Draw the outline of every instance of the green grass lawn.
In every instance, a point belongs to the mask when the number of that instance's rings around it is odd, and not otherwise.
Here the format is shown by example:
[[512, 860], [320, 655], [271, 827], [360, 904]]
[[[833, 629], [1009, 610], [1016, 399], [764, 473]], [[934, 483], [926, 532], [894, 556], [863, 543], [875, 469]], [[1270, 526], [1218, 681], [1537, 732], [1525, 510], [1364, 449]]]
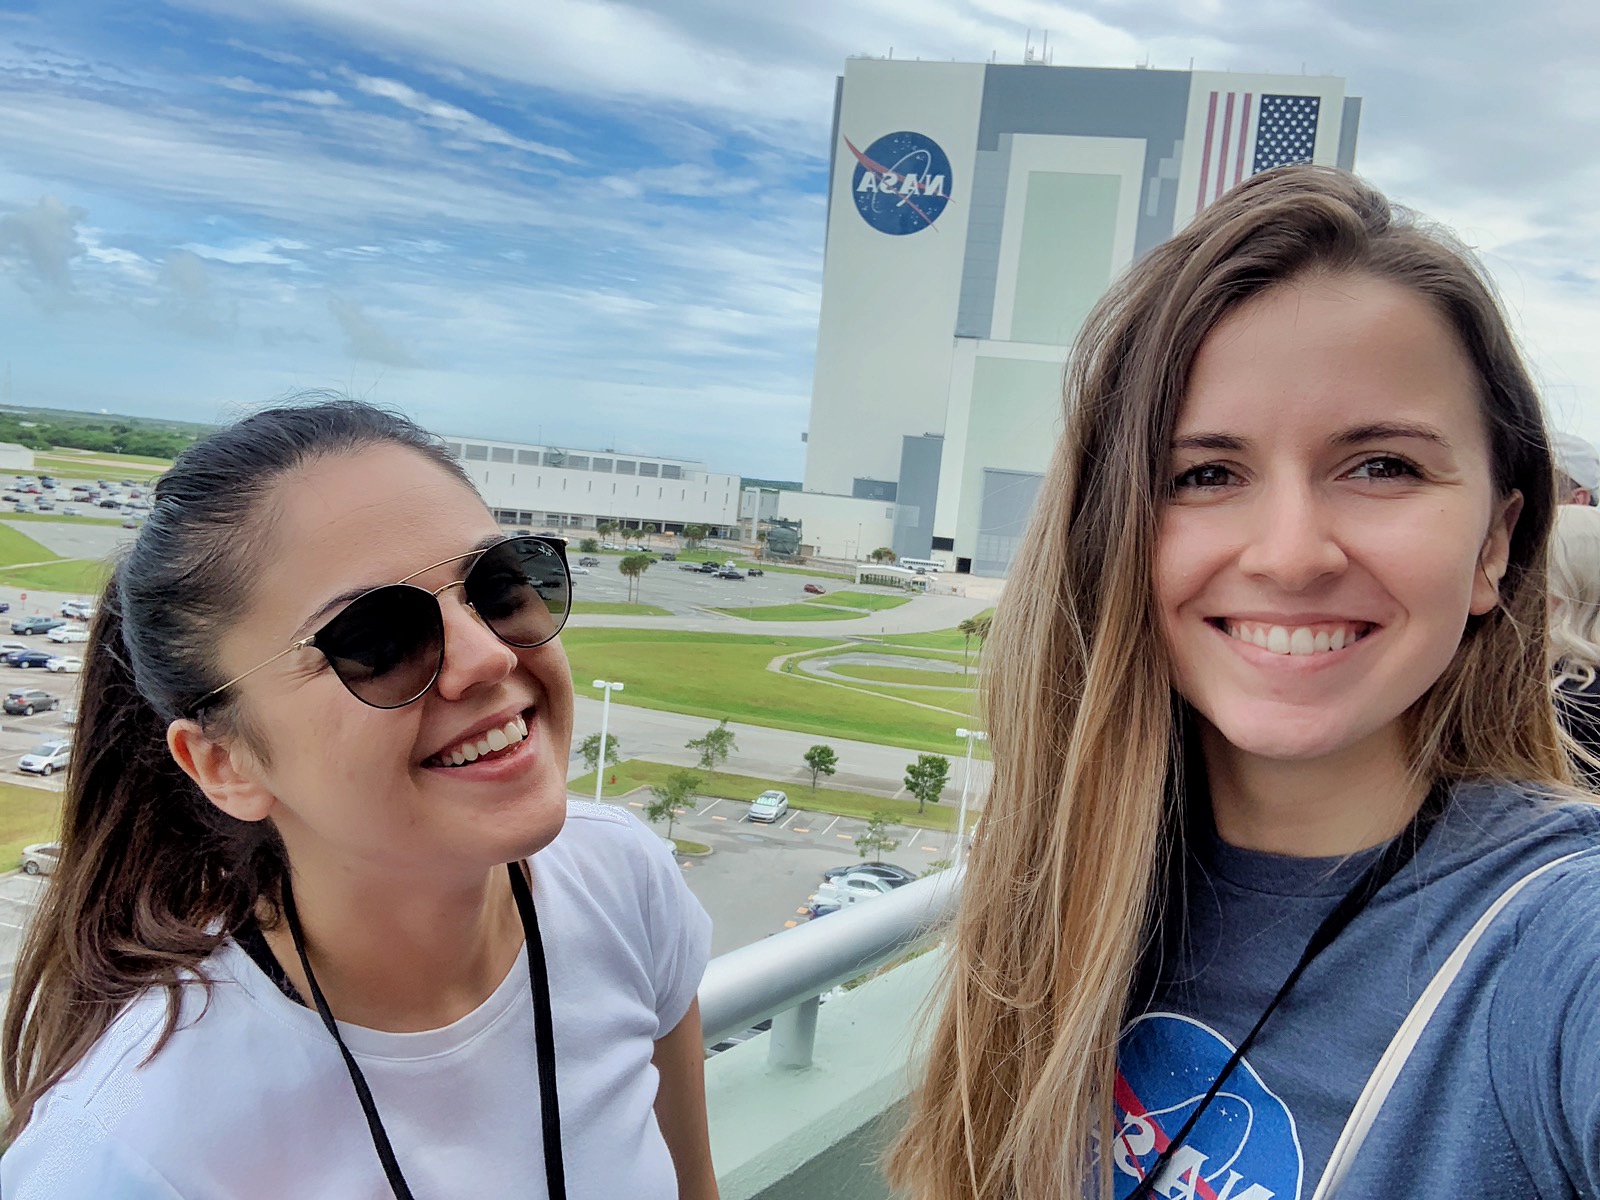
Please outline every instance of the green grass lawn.
[[910, 596], [901, 596], [840, 591], [813, 598], [804, 603], [808, 604], [841, 606], [871, 612], [885, 611], [902, 606], [910, 601]]
[[113, 482], [128, 479], [138, 482], [148, 482], [163, 473], [171, 465], [167, 460], [86, 452], [81, 456], [59, 451], [51, 453], [35, 453], [33, 474], [47, 474], [57, 478], [93, 480], [103, 479]]
[[951, 740], [951, 714], [916, 707], [847, 685], [829, 685], [798, 674], [766, 671], [767, 662], [783, 654], [822, 650], [836, 643], [822, 639], [718, 632], [710, 633], [617, 628], [613, 629], [569, 629], [562, 636], [579, 694], [590, 695], [589, 681], [598, 678], [623, 680], [628, 688], [613, 697], [614, 702], [802, 732], [940, 752], [948, 751]]
[[858, 619], [866, 615], [862, 612], [813, 606], [808, 603], [797, 603], [780, 605], [716, 608], [711, 610], [747, 620], [764, 622], [785, 621], [826, 621]]
[[[932, 805], [919, 815], [915, 800], [898, 799], [820, 785], [814, 792], [806, 785], [722, 772], [711, 775], [701, 773], [700, 796], [749, 802], [768, 789], [784, 790], [794, 808], [868, 820], [876, 812], [889, 812], [897, 824], [940, 830], [954, 830], [957, 813], [955, 806]], [[604, 796], [616, 799], [636, 789], [660, 783], [670, 774], [683, 768], [644, 760], [628, 760], [608, 768]], [[593, 772], [570, 781], [568, 790], [578, 795], [593, 796], [595, 779]], [[959, 788], [946, 790], [959, 797]]]
[[9, 586], [88, 595], [102, 592], [111, 570], [110, 565], [100, 560], [86, 559], [75, 559], [46, 563], [36, 566], [6, 569], [0, 567], [0, 583]]
[[576, 614], [599, 615], [653, 616], [669, 616], [673, 615], [669, 610], [653, 605], [641, 603], [586, 601], [574, 601], [572, 611]]
[[[858, 652], [895, 657], [934, 659], [961, 664], [964, 656], [960, 649], [952, 650], [936, 648], [916, 648], [885, 644], [875, 636], [856, 639]], [[972, 672], [976, 674], [979, 658], [978, 649], [975, 645], [965, 657], [966, 664]]]
[[62, 799], [60, 793], [39, 788], [0, 781], [0, 872], [15, 869], [19, 864], [21, 850], [27, 845], [56, 840], [59, 835]]
[[8, 525], [0, 524], [0, 566], [8, 566], [20, 563], [47, 562], [58, 560], [59, 556], [22, 532]]
[[[24, 523], [33, 522], [49, 522], [78, 525], [103, 525], [120, 526], [122, 522], [121, 516], [68, 516], [58, 512], [44, 512], [16, 513], [0, 511], [0, 521]], [[77, 502], [81, 512], [88, 508], [87, 502]], [[96, 512], [110, 511], [95, 508]]]
[[852, 679], [874, 682], [915, 685], [923, 687], [938, 688], [970, 689], [976, 686], [978, 675], [892, 667], [869, 664], [846, 663], [833, 666], [829, 669], [834, 673]]

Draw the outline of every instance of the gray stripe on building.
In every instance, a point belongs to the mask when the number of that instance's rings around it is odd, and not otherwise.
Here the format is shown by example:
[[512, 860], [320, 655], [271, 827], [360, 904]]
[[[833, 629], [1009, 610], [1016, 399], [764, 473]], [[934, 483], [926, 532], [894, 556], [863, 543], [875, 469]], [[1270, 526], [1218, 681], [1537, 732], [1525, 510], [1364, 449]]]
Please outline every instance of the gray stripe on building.
[[1362, 104], [1361, 97], [1345, 97], [1343, 103], [1342, 117], [1337, 158], [1337, 167], [1349, 171], [1354, 170], [1357, 140]]

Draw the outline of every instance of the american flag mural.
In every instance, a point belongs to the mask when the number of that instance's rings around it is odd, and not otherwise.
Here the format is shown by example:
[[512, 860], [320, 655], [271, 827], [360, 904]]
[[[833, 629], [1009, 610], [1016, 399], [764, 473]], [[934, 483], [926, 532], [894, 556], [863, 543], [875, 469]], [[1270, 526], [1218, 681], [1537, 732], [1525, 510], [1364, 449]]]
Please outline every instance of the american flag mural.
[[1319, 96], [1262, 94], [1212, 91], [1209, 96], [1195, 209], [1196, 213], [1246, 177], [1284, 164], [1312, 162], [1321, 101]]

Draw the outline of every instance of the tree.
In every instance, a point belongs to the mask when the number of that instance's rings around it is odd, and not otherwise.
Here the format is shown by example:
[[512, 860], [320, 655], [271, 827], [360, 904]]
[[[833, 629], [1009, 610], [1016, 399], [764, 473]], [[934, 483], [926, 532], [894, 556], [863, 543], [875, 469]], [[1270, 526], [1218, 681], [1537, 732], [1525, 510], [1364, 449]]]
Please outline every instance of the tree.
[[[594, 771], [601, 768], [600, 757], [600, 733], [594, 733], [584, 740], [580, 747], [580, 751], [588, 771]], [[620, 761], [620, 742], [616, 736], [608, 733], [605, 739], [605, 765], [615, 764]]]
[[879, 547], [871, 552], [868, 556], [869, 560], [875, 563], [892, 563], [897, 560], [897, 556], [891, 548], [887, 547]]
[[698, 548], [700, 542], [708, 536], [709, 530], [704, 524], [689, 524], [684, 527], [682, 535], [688, 549]]
[[808, 748], [802, 759], [811, 772], [811, 787], [815, 792], [819, 775], [833, 776], [837, 767], [837, 754], [830, 745], [818, 744]]
[[700, 769], [713, 774], [737, 748], [734, 731], [729, 728], [727, 720], [723, 719], [702, 738], [692, 739], [686, 743], [686, 747], [698, 752]]
[[608, 539], [614, 534], [617, 529], [616, 523], [610, 520], [601, 520], [596, 523], [596, 532], [599, 537], [603, 539]]
[[700, 777], [690, 770], [678, 770], [670, 773], [660, 784], [651, 787], [651, 799], [646, 802], [644, 811], [646, 819], [652, 823], [665, 819], [668, 825], [667, 836], [670, 840], [676, 817], [683, 812], [692, 811], [697, 803], [695, 793], [700, 781]]
[[654, 523], [646, 523], [641, 526], [641, 532], [646, 545], [653, 545], [652, 539], [658, 531], [658, 526]]
[[893, 816], [889, 813], [880, 811], [872, 813], [864, 832], [854, 840], [860, 857], [864, 858], [871, 854], [875, 863], [880, 862], [882, 853], [894, 851], [900, 844], [899, 839], [893, 839], [888, 836], [889, 829], [893, 822]]
[[908, 765], [904, 783], [907, 790], [917, 799], [920, 813], [924, 811], [926, 802], [938, 802], [948, 781], [950, 766], [949, 758], [933, 754], [920, 754], [915, 762]]
[[581, 553], [592, 554], [598, 552], [600, 548], [599, 541], [595, 538], [586, 537], [580, 540], [578, 547]]
[[620, 572], [629, 582], [628, 598], [630, 602], [634, 600], [641, 589], [642, 575], [656, 562], [649, 554], [627, 554], [619, 561], [618, 568]]
[[970, 617], [961, 621], [956, 628], [962, 633], [964, 639], [963, 652], [963, 672], [967, 671], [968, 657], [971, 640], [978, 635], [978, 627], [976, 619]]

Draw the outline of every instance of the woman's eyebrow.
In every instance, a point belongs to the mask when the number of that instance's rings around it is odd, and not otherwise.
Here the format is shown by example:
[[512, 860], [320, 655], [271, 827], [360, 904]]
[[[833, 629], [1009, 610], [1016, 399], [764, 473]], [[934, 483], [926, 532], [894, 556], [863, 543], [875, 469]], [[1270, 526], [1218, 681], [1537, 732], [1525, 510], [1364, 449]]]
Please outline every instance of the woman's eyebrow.
[[[1381, 421], [1354, 426], [1329, 436], [1329, 445], [1344, 447], [1391, 439], [1404, 438], [1425, 440], [1447, 450], [1452, 449], [1451, 443], [1437, 428], [1421, 422], [1403, 421]], [[1238, 452], [1250, 448], [1249, 439], [1221, 432], [1195, 432], [1175, 438], [1171, 447], [1173, 451], [1196, 450]]]

